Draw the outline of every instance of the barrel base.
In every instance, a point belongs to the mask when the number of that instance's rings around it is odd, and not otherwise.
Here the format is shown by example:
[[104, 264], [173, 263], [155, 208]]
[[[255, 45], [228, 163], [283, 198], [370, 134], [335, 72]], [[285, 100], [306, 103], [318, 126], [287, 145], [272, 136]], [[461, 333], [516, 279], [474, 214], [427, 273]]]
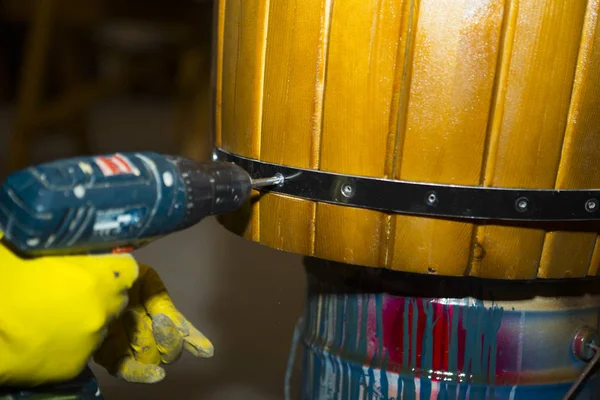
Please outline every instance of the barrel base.
[[[307, 400], [329, 399], [334, 400], [410, 400], [414, 399], [427, 400], [466, 400], [470, 399], [487, 400], [562, 400], [572, 382], [552, 384], [533, 385], [495, 386], [451, 382], [433, 381], [427, 377], [416, 377], [380, 369], [365, 367], [357, 363], [349, 362], [336, 355], [319, 353], [307, 347], [304, 353], [304, 368], [308, 373], [304, 378], [302, 399]], [[595, 376], [589, 379], [573, 400], [597, 400], [600, 395], [600, 378]]]
[[[302, 399], [320, 399], [350, 400], [367, 399], [494, 399], [498, 400], [561, 399], [587, 363], [574, 353], [573, 342], [576, 334], [583, 326], [597, 331], [600, 312], [600, 281], [596, 278], [573, 281], [503, 281], [468, 278], [452, 278], [401, 273], [354, 266], [307, 258], [305, 264], [308, 277], [308, 295], [303, 333], [304, 358]], [[580, 400], [600, 398], [600, 376], [594, 374], [585, 381], [576, 398]]]

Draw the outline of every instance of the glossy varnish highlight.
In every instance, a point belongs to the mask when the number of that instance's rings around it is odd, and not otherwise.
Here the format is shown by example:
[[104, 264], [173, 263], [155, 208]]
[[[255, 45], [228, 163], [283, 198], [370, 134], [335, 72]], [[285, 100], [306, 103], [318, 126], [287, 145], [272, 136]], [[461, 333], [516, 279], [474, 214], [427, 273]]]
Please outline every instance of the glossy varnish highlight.
[[[600, 33], [598, 25], [599, 0], [575, 0], [567, 2], [551, 0], [343, 0], [221, 0], [219, 5], [216, 86], [216, 143], [230, 152], [270, 162], [325, 171], [426, 182], [502, 187], [567, 189], [600, 187], [600, 140]], [[222, 219], [225, 226], [246, 237], [275, 248], [337, 261], [415, 272], [513, 279], [581, 277], [598, 271], [597, 227], [501, 225], [476, 225], [467, 222], [381, 213], [270, 194], [258, 197], [242, 211]]]

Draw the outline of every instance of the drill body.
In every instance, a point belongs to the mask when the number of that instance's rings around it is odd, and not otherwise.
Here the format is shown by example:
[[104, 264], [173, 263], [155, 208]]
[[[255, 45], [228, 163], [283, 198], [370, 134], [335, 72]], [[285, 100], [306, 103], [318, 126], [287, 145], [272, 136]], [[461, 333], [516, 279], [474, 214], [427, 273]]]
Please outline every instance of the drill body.
[[102, 253], [132, 250], [167, 234], [187, 228], [207, 216], [233, 211], [242, 205], [250, 195], [253, 182], [245, 171], [231, 163], [197, 163], [183, 158], [147, 152], [139, 152], [64, 159], [21, 170], [9, 176], [0, 189], [0, 228], [8, 245], [21, 254], [31, 256], [82, 253]]

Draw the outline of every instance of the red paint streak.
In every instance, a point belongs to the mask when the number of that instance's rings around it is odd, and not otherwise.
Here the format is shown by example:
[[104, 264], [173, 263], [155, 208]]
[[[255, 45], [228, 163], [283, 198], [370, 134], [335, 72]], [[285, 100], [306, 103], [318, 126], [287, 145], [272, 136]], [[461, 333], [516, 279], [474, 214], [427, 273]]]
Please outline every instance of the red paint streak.
[[433, 328], [433, 370], [439, 371], [441, 370], [446, 371], [448, 367], [449, 326], [448, 323], [448, 314], [445, 310], [443, 304], [436, 303], [433, 305], [434, 311], [433, 320], [435, 324]]
[[389, 363], [388, 370], [391, 366], [396, 365], [401, 366], [404, 346], [404, 337], [403, 328], [405, 299], [401, 299], [397, 300], [384, 302], [382, 312], [383, 339], [384, 341], [383, 345], [385, 352], [386, 350]]
[[[413, 303], [413, 307], [417, 306], [418, 313], [417, 338], [417, 348], [412, 350], [416, 352], [416, 369], [419, 370], [422, 368], [423, 339], [424, 339], [427, 322], [427, 317], [425, 313], [424, 304], [423, 299], [418, 299]], [[421, 376], [418, 373], [417, 376]]]
[[465, 359], [464, 361], [464, 356], [466, 337], [466, 331], [463, 327], [463, 314], [465, 311], [465, 309], [461, 307], [453, 307], [454, 311], [458, 313], [457, 334], [458, 343], [457, 350], [458, 351], [457, 358], [457, 370], [460, 372], [464, 372], [465, 367], [464, 365]]
[[413, 331], [413, 315], [414, 301], [411, 299], [408, 304], [408, 335], [407, 339], [409, 343], [407, 347], [409, 351], [408, 360], [409, 366], [414, 367], [412, 363], [413, 357], [413, 353], [416, 354], [416, 349], [412, 346], [413, 340], [412, 341]]

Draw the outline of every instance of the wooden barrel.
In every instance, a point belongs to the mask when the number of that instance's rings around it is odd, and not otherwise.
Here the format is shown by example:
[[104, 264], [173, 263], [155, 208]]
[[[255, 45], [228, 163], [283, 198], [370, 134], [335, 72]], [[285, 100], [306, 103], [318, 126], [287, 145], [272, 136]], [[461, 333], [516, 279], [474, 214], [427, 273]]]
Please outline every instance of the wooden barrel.
[[[218, 6], [215, 88], [215, 146], [244, 157], [295, 167], [355, 175], [434, 183], [512, 188], [580, 189], [600, 187], [600, 33], [598, 0], [341, 0], [221, 0]], [[419, 273], [511, 279], [584, 277], [597, 274], [600, 258], [597, 224], [529, 224], [475, 223], [467, 221], [395, 214], [310, 201], [266, 193], [238, 213], [221, 219], [225, 226], [240, 235], [273, 248], [335, 261]]]

